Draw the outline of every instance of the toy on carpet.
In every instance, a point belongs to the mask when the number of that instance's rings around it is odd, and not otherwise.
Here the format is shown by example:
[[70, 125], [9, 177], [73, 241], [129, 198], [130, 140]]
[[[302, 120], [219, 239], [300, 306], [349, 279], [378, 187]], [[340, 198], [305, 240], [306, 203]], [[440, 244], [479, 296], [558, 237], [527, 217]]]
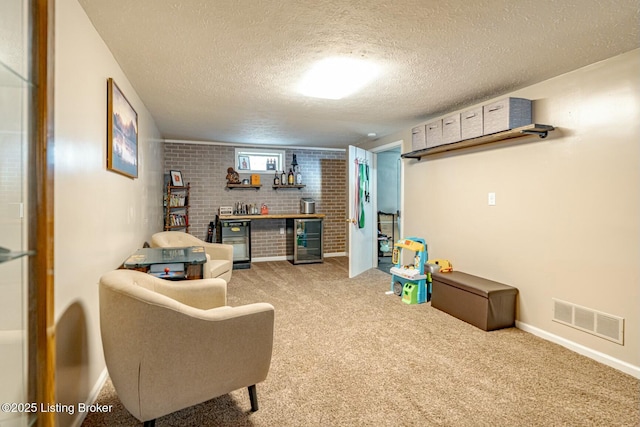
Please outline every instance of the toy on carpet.
[[445, 259], [434, 259], [429, 261], [428, 259], [427, 264], [430, 268], [431, 272], [438, 272], [445, 273], [453, 271], [453, 267], [450, 261]]
[[[424, 239], [415, 237], [409, 237], [395, 242], [392, 257], [392, 261], [395, 265], [389, 270], [392, 275], [391, 286], [391, 291], [402, 297], [403, 302], [410, 304], [418, 304], [430, 301], [431, 295], [431, 281], [427, 280], [430, 274], [425, 274], [425, 265], [427, 258], [427, 246]], [[402, 265], [402, 250], [409, 250], [414, 252], [414, 264]]]

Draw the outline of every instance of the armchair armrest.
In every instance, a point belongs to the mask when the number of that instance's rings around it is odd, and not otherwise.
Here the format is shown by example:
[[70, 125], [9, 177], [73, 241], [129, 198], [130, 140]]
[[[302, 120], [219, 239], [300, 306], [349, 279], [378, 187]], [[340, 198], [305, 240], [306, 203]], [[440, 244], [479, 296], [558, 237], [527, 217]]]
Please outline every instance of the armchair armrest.
[[228, 260], [233, 262], [233, 246], [231, 245], [219, 243], [204, 243], [205, 252], [214, 260]]

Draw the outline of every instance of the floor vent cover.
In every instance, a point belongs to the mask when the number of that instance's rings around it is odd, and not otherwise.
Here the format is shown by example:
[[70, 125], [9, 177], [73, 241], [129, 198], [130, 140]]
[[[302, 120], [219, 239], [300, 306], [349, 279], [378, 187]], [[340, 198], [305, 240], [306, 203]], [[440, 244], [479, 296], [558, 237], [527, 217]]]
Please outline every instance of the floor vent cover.
[[623, 345], [624, 341], [624, 319], [620, 317], [595, 310], [553, 298], [553, 321], [567, 325], [600, 337], [617, 343]]

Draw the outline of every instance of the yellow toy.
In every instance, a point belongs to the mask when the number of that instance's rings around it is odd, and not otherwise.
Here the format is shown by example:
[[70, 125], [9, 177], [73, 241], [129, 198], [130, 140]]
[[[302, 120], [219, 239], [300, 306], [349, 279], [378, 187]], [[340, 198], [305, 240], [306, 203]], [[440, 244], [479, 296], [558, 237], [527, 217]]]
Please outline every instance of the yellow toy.
[[453, 271], [453, 267], [450, 261], [445, 259], [432, 259], [434, 260], [429, 260], [428, 259], [427, 264], [433, 264], [441, 266], [439, 272], [444, 273]]

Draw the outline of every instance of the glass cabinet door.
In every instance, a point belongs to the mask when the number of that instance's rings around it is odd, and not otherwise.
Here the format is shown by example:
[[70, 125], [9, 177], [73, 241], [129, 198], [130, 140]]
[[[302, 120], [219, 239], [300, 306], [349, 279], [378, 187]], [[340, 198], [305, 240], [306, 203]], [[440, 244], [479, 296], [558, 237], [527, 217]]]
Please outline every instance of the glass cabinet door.
[[[28, 168], [27, 162], [28, 148], [29, 105], [31, 86], [28, 75], [29, 48], [28, 37], [29, 2], [18, 0], [1, 0], [0, 5], [0, 385], [0, 403], [25, 403], [30, 401], [28, 393], [28, 270], [28, 240], [26, 211]], [[26, 413], [0, 411], [0, 426], [28, 426], [34, 421]]]
[[319, 262], [323, 261], [322, 230], [323, 223], [322, 219], [295, 219], [295, 226], [294, 261], [294, 263], [313, 262]]

